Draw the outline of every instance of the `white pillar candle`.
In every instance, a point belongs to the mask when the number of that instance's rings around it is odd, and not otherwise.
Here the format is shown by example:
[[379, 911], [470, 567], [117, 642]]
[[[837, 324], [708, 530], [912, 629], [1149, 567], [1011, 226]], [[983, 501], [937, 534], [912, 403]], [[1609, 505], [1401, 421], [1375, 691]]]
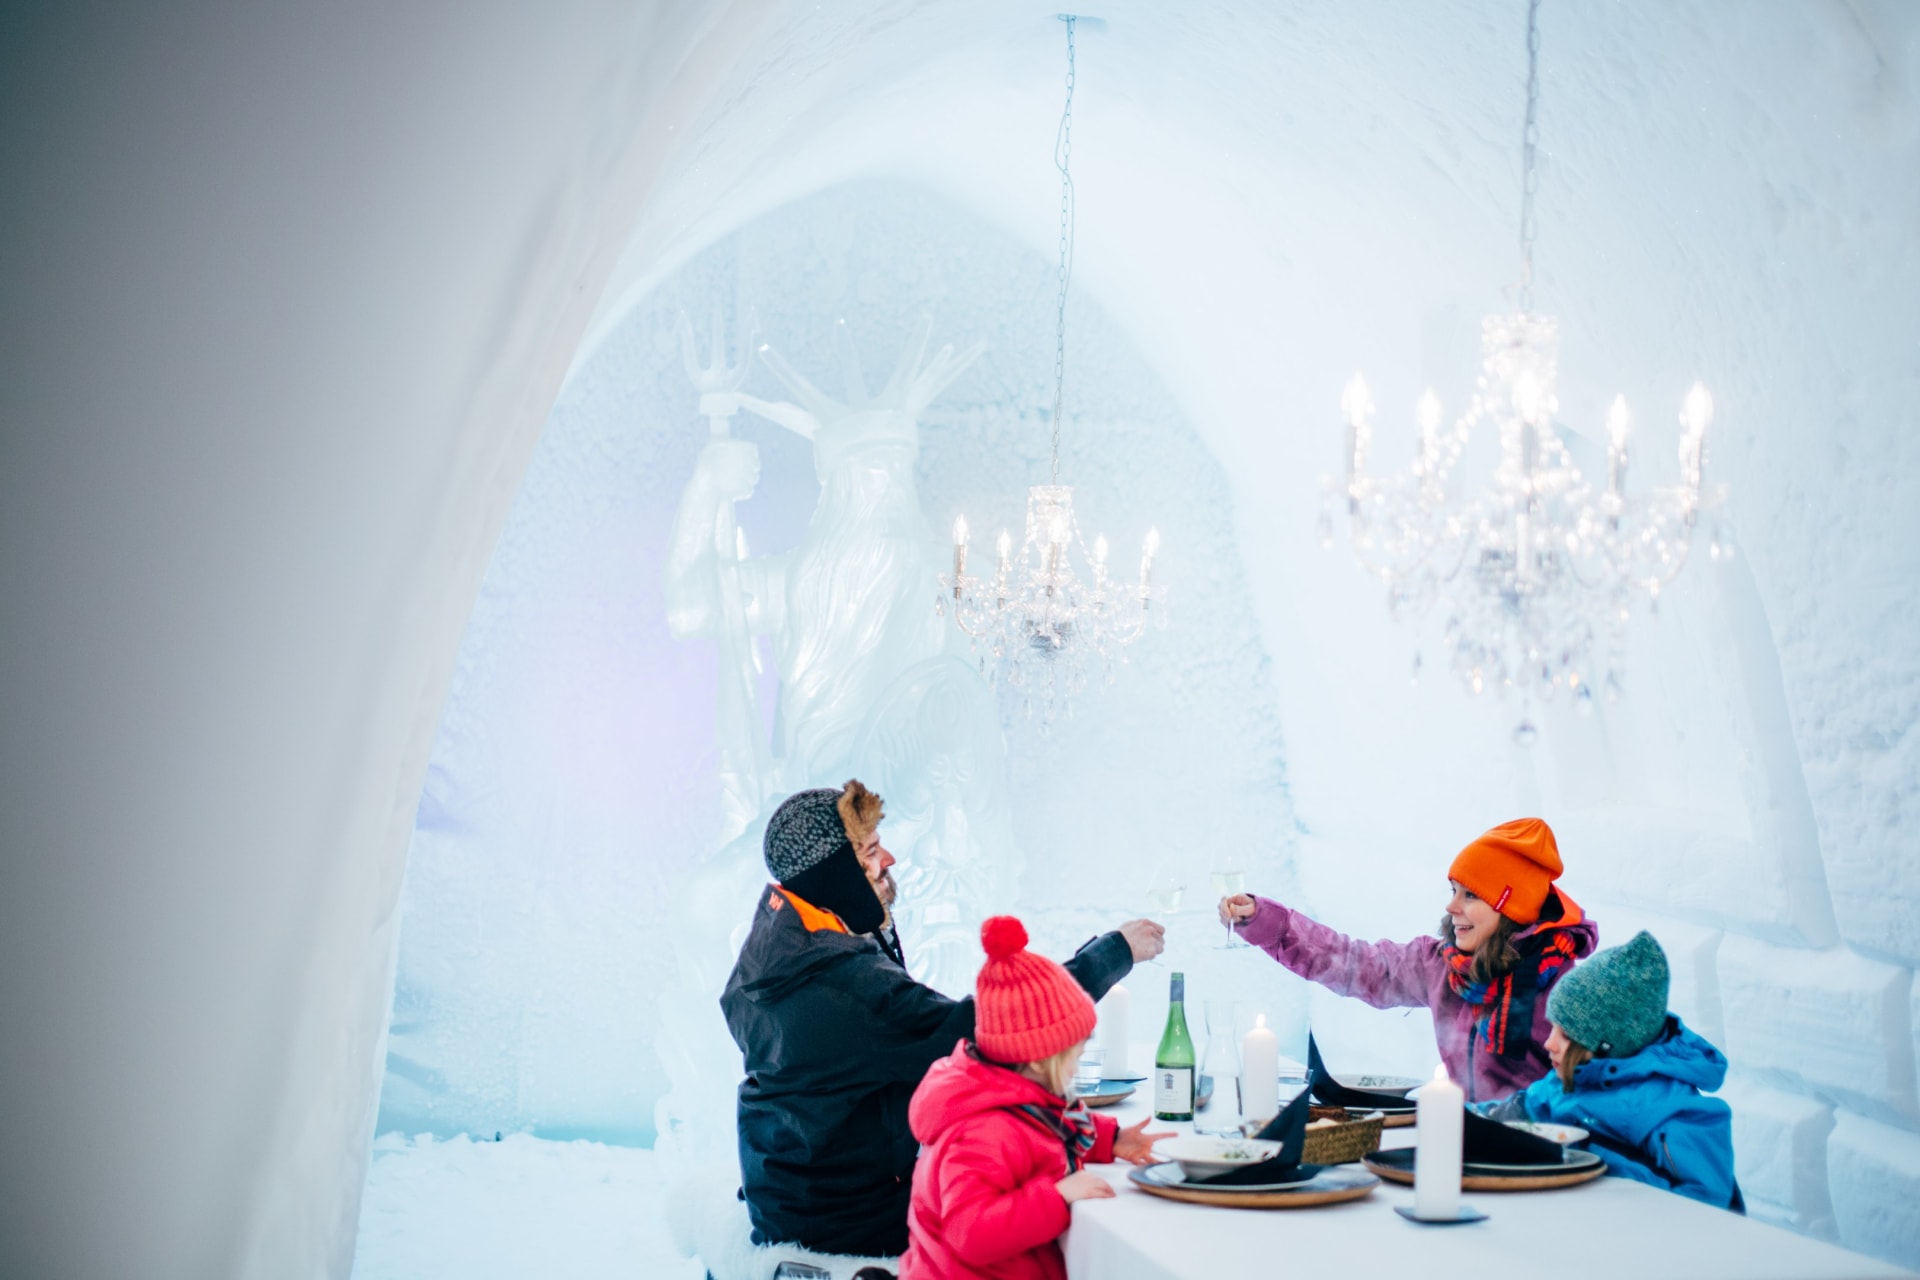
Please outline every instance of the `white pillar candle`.
[[1415, 1217], [1426, 1220], [1449, 1220], [1457, 1217], [1460, 1210], [1464, 1095], [1462, 1089], [1450, 1081], [1443, 1063], [1436, 1068], [1433, 1081], [1421, 1090], [1418, 1098], [1415, 1167]]
[[1256, 1025], [1242, 1039], [1241, 1112], [1248, 1120], [1265, 1120], [1278, 1114], [1278, 1044], [1276, 1034], [1266, 1027], [1264, 1014], [1257, 1016]]
[[1103, 1071], [1107, 1078], [1116, 1078], [1130, 1075], [1127, 1053], [1130, 1013], [1130, 995], [1124, 986], [1115, 984], [1097, 1006], [1099, 1040], [1105, 1051]]

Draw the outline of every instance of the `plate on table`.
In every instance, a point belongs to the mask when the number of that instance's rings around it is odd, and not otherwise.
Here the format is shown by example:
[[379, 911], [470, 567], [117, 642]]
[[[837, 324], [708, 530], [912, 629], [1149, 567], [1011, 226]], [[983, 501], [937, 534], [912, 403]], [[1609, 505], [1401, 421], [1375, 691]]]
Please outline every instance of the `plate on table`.
[[1503, 1122], [1510, 1127], [1542, 1137], [1565, 1146], [1570, 1146], [1587, 1140], [1590, 1136], [1589, 1131], [1581, 1127], [1556, 1123], [1511, 1120]]
[[[1467, 1162], [1462, 1165], [1462, 1186], [1464, 1190], [1498, 1192], [1548, 1189], [1576, 1185], [1593, 1180], [1605, 1174], [1606, 1166], [1599, 1156], [1591, 1152], [1570, 1147], [1564, 1149], [1562, 1162], [1521, 1165], [1489, 1164]], [[1414, 1180], [1414, 1147], [1372, 1152], [1363, 1158], [1364, 1167], [1390, 1181], [1410, 1186]]]
[[1350, 1089], [1400, 1096], [1404, 1098], [1408, 1092], [1427, 1082], [1420, 1079], [1394, 1075], [1361, 1075], [1350, 1077], [1334, 1076], [1335, 1082]]
[[1075, 1095], [1089, 1107], [1103, 1107], [1115, 1105], [1136, 1093], [1134, 1085], [1123, 1080], [1102, 1080], [1097, 1085], [1088, 1087], [1075, 1087]]
[[1247, 1137], [1230, 1137], [1191, 1135], [1162, 1139], [1153, 1146], [1156, 1154], [1177, 1164], [1189, 1178], [1201, 1179], [1270, 1160], [1279, 1154], [1282, 1145], [1280, 1141]]
[[1379, 1178], [1348, 1166], [1325, 1167], [1308, 1180], [1288, 1184], [1243, 1186], [1219, 1186], [1190, 1182], [1178, 1163], [1170, 1161], [1130, 1170], [1128, 1179], [1145, 1192], [1165, 1198], [1186, 1202], [1238, 1208], [1302, 1208], [1364, 1198], [1379, 1184]]

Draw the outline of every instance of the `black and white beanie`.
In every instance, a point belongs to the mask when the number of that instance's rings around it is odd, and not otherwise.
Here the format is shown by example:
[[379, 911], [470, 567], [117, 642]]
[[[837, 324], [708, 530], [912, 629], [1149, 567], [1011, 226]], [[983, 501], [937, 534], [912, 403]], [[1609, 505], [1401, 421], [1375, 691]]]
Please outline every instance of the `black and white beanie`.
[[811, 904], [837, 914], [852, 933], [871, 933], [885, 921], [885, 912], [855, 852], [839, 809], [840, 790], [822, 788], [798, 792], [781, 803], [768, 821], [762, 850], [770, 873], [783, 886]]

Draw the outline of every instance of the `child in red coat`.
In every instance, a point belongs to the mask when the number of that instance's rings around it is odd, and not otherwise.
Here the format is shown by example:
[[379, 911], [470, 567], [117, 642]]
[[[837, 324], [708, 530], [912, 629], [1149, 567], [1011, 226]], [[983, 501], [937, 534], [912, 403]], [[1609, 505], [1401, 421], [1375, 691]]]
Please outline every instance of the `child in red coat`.
[[987, 958], [976, 984], [976, 1035], [930, 1069], [909, 1104], [909, 1125], [924, 1147], [913, 1176], [908, 1250], [901, 1262], [901, 1280], [1065, 1280], [1065, 1262], [1057, 1239], [1070, 1224], [1070, 1203], [1115, 1195], [1105, 1178], [1082, 1165], [1122, 1159], [1147, 1164], [1153, 1141], [1170, 1133], [1146, 1134], [1147, 1120], [1125, 1129], [1066, 1100], [1077, 1057], [1096, 1025], [1094, 1003], [1060, 964], [1026, 950], [1028, 934], [1014, 917], [994, 917], [981, 927]]

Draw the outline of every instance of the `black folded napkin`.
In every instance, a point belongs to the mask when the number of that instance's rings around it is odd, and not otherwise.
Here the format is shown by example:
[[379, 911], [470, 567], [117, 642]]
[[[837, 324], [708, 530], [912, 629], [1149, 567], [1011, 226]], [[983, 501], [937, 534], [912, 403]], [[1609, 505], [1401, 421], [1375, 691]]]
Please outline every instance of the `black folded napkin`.
[[1469, 1110], [1464, 1113], [1463, 1160], [1467, 1164], [1526, 1165], [1559, 1164], [1565, 1160], [1564, 1149], [1560, 1143], [1482, 1116]]
[[1270, 1159], [1190, 1182], [1211, 1186], [1266, 1185], [1307, 1181], [1318, 1173], [1322, 1166], [1300, 1163], [1305, 1141], [1305, 1129], [1311, 1104], [1308, 1092], [1304, 1090], [1255, 1136], [1260, 1140], [1281, 1142], [1280, 1151]]
[[1389, 1112], [1406, 1112], [1414, 1109], [1415, 1104], [1404, 1096], [1349, 1088], [1333, 1078], [1326, 1068], [1319, 1052], [1316, 1041], [1310, 1031], [1308, 1050], [1309, 1089], [1313, 1097], [1326, 1105]]

